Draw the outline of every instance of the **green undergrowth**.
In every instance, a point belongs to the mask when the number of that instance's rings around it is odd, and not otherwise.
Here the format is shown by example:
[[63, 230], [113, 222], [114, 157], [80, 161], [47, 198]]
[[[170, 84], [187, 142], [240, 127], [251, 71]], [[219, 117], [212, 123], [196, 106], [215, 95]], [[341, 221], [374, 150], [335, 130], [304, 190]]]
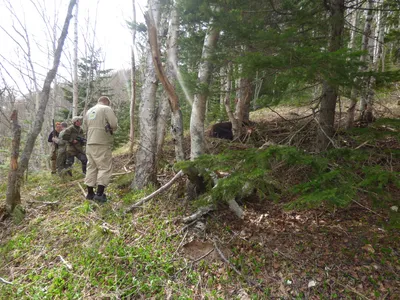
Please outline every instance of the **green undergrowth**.
[[232, 199], [242, 200], [254, 192], [262, 199], [272, 200], [285, 202], [287, 208], [307, 208], [314, 207], [324, 204], [339, 207], [345, 207], [355, 199], [360, 193], [365, 194], [372, 200], [386, 200], [389, 205], [392, 199], [390, 187], [399, 190], [400, 186], [399, 172], [391, 170], [391, 164], [385, 164], [390, 157], [393, 161], [400, 159], [398, 150], [378, 152], [361, 149], [334, 149], [321, 154], [310, 154], [292, 147], [274, 146], [264, 150], [254, 149], [227, 151], [218, 155], [205, 155], [194, 161], [186, 161], [176, 165], [184, 170], [195, 167], [208, 182], [213, 186], [213, 174], [229, 174], [225, 177], [219, 178], [217, 183], [204, 197], [213, 199], [215, 201], [228, 201]]
[[[102, 206], [84, 199], [78, 183], [83, 185], [82, 178], [74, 178], [66, 182], [46, 174], [35, 174], [30, 177], [24, 188], [29, 187], [23, 194], [28, 196], [23, 200], [27, 212], [22, 224], [12, 228], [6, 238], [0, 240], [0, 276], [13, 284], [2, 284], [0, 291], [0, 299], [163, 299], [168, 295], [177, 295], [183, 299], [193, 299], [198, 291], [193, 290], [198, 284], [202, 284], [202, 293], [210, 298], [222, 297], [223, 293], [217, 289], [216, 283], [220, 282], [216, 274], [222, 263], [213, 263], [188, 266], [185, 258], [176, 254], [183, 237], [178, 234], [176, 225], [171, 221], [186, 214], [179, 202], [172, 204], [154, 200], [152, 204], [128, 214], [123, 213], [127, 206], [153, 191], [152, 187], [142, 191], [122, 193], [120, 188], [125, 186], [132, 177], [126, 175], [114, 180], [107, 190], [112, 200]], [[234, 273], [224, 279], [226, 284], [241, 281]], [[202, 282], [201, 275], [206, 269], [210, 274], [206, 283]]]

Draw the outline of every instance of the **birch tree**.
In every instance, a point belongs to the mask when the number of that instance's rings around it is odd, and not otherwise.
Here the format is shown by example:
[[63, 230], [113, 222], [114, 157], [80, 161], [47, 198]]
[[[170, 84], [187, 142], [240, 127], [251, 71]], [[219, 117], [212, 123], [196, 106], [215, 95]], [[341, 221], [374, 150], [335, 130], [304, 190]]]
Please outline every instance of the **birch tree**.
[[76, 6], [75, 8], [74, 29], [74, 40], [73, 61], [73, 98], [72, 111], [72, 115], [73, 117], [78, 115], [78, 105], [79, 97], [78, 76], [78, 19], [79, 5], [79, 1], [77, 0]]
[[154, 22], [149, 15], [146, 15], [146, 22], [148, 27], [150, 44], [152, 53], [153, 61], [158, 77], [163, 86], [168, 98], [169, 103], [172, 114], [171, 127], [171, 132], [175, 146], [175, 150], [176, 160], [179, 161], [184, 160], [183, 139], [183, 130], [182, 113], [180, 109], [179, 102], [175, 87], [171, 82], [176, 78], [172, 73], [172, 68], [176, 68], [177, 54], [177, 44], [178, 18], [175, 6], [174, 4], [171, 13], [171, 19], [169, 32], [168, 46], [167, 72], [161, 62], [161, 55], [159, 47], [159, 43], [157, 37], [157, 31]]
[[47, 72], [40, 95], [40, 99], [36, 116], [32, 127], [27, 136], [24, 149], [22, 153], [20, 162], [18, 166], [16, 178], [14, 186], [10, 187], [16, 192], [6, 198], [6, 203], [13, 203], [10, 207], [10, 212], [14, 209], [19, 200], [15, 195], [19, 195], [24, 173], [27, 169], [34, 145], [37, 138], [42, 129], [46, 107], [50, 96], [51, 85], [57, 73], [58, 67], [59, 66], [64, 43], [68, 33], [69, 24], [72, 17], [72, 12], [77, 0], [70, 0], [67, 13], [57, 46], [54, 56], [52, 68]]
[[[350, 105], [347, 111], [347, 115], [346, 126], [347, 129], [352, 128], [354, 124], [355, 113], [357, 102], [357, 93], [358, 95], [357, 87], [353, 86], [351, 90], [350, 97]], [[355, 50], [356, 46], [356, 31], [358, 27], [358, 19], [359, 15], [358, 13], [358, 9], [353, 9], [352, 13], [351, 14], [351, 22], [350, 20], [351, 28], [349, 46], [350, 49]], [[354, 81], [356, 85], [360, 82], [359, 81], [357, 77]], [[357, 0], [355, 4], [357, 7], [358, 5], [358, 0]]]
[[136, 13], [135, 0], [132, 0], [133, 15], [132, 28], [132, 35], [131, 58], [131, 88], [130, 111], [130, 135], [129, 133], [130, 140], [130, 144], [129, 148], [131, 153], [133, 153], [133, 149], [135, 136], [135, 117], [136, 95], [136, 67], [135, 54], [134, 49], [136, 41]]
[[[146, 56], [144, 76], [144, 80], [139, 108], [139, 142], [136, 154], [136, 158], [135, 177], [131, 185], [131, 189], [141, 189], [150, 183], [157, 183], [156, 172], [156, 155], [157, 147], [156, 143], [157, 131], [157, 126], [156, 122], [157, 118], [156, 107], [156, 98], [158, 83], [154, 66], [153, 59], [149, 44], [147, 44], [148, 50]], [[149, 0], [149, 13], [154, 21], [155, 26], [158, 26], [160, 18], [160, 3], [156, 0]]]
[[191, 153], [190, 157], [192, 161], [204, 153], [204, 125], [209, 82], [211, 75], [211, 63], [210, 58], [213, 52], [219, 37], [219, 30], [214, 25], [212, 19], [208, 26], [204, 41], [202, 52], [201, 60], [199, 67], [197, 81], [199, 91], [194, 95], [194, 99], [192, 109], [190, 121], [191, 149]]

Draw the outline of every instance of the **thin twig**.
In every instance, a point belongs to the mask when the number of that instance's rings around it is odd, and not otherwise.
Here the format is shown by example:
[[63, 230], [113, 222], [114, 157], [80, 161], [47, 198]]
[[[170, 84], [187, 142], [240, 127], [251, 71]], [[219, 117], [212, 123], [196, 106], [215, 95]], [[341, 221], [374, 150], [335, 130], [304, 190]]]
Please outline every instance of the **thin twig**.
[[269, 106], [266, 106], [266, 107], [276, 114], [285, 121], [289, 122], [293, 124], [294, 124], [292, 120], [288, 119], [287, 119], [281, 115], [276, 111]]
[[29, 200], [26, 202], [31, 203], [36, 203], [44, 205], [54, 205], [59, 203], [60, 201], [49, 202], [45, 202], [33, 200]]
[[355, 148], [354, 149], [356, 150], [367, 144], [369, 141], [368, 140], [364, 142]]
[[81, 190], [84, 198], [86, 199], [86, 192], [85, 191], [79, 182], [77, 182], [77, 183]]
[[334, 148], [338, 149], [338, 148], [334, 142], [331, 137], [330, 138], [322, 127], [318, 120], [314, 117], [313, 118], [314, 120], [320, 128], [320, 129], [323, 133], [329, 140]]
[[[307, 122], [298, 130], [291, 136], [288, 142], [288, 145], [290, 145], [294, 137], [306, 127], [313, 119], [311, 119]], [[288, 138], [288, 137], [284, 139], [284, 140]]]
[[198, 258], [192, 261], [192, 265], [193, 264], [197, 262], [206, 257], [215, 250], [214, 248], [212, 249], [205, 254]]
[[172, 257], [173, 258], [177, 252], [178, 252], [184, 241], [188, 233], [188, 231], [186, 231], [184, 236], [181, 241], [179, 245], [173, 254]]
[[127, 172], [115, 173], [114, 173], [110, 176], [113, 176], [111, 177], [116, 176], [128, 174], [134, 172], [132, 171], [125, 171]]
[[58, 256], [60, 259], [65, 265], [69, 270], [72, 270], [72, 265], [65, 260], [61, 255], [58, 255]]
[[360, 206], [377, 215], [381, 217], [383, 217], [383, 216], [369, 208], [363, 205], [357, 201], [353, 199], [352, 201], [359, 205]]
[[222, 260], [230, 266], [239, 276], [243, 276], [241, 272], [238, 270], [236, 268], [224, 255], [220, 249], [218, 247], [216, 241], [214, 241], [214, 246], [220, 256]]
[[259, 284], [250, 280], [242, 275], [242, 273], [238, 270], [236, 268], [233, 264], [229, 262], [229, 261], [218, 247], [216, 242], [214, 239], [214, 246], [220, 256], [222, 260], [230, 266], [239, 276], [244, 277], [244, 278], [248, 284], [255, 286], [262, 291], [264, 290], [262, 286]]
[[3, 283], [12, 285], [13, 283], [6, 280], [1, 277], [0, 276], [0, 281]]

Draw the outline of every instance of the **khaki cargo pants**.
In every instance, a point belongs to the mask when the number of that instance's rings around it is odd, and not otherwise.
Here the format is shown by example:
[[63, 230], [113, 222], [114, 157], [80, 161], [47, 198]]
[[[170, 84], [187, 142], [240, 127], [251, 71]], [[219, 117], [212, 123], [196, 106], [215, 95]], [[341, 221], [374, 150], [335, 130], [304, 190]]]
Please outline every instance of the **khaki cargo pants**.
[[91, 144], [86, 146], [86, 155], [88, 159], [87, 170], [85, 180], [85, 184], [91, 187], [95, 187], [99, 185], [107, 186], [109, 184], [112, 172], [112, 151], [110, 145]]

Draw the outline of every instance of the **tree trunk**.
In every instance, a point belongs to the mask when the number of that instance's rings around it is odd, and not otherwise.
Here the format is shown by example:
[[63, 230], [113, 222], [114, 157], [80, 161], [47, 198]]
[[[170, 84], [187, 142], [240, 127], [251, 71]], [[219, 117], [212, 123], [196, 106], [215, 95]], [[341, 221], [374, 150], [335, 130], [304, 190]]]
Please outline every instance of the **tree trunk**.
[[210, 57], [216, 45], [219, 35], [219, 31], [213, 26], [213, 22], [211, 21], [205, 37], [202, 52], [201, 62], [200, 62], [197, 82], [199, 87], [201, 87], [200, 91], [195, 94], [192, 108], [190, 124], [191, 148], [191, 160], [195, 159], [204, 153], [204, 124], [208, 89], [208, 85], [211, 75], [211, 66]]
[[[157, 173], [156, 158], [157, 145], [156, 142], [157, 135], [156, 100], [156, 96], [158, 85], [150, 44], [148, 43], [145, 74], [139, 110], [139, 120], [140, 140], [136, 154], [135, 178], [131, 186], [132, 189], [141, 189], [151, 183], [157, 184], [156, 171]], [[159, 24], [160, 14], [160, 3], [157, 1], [149, 0], [149, 14], [151, 14], [156, 26]]]
[[[370, 38], [374, 41], [373, 47], [369, 50], [370, 56], [370, 68], [372, 72], [378, 72], [380, 64], [383, 51], [384, 34], [384, 30], [386, 17], [385, 13], [383, 11], [379, 11], [377, 17], [378, 20], [376, 21], [377, 25], [376, 32], [374, 39]], [[374, 120], [373, 109], [375, 93], [374, 89], [375, 89], [376, 80], [375, 76], [370, 76], [366, 100], [366, 109], [363, 115], [363, 119], [366, 123], [370, 123]]]
[[[319, 117], [319, 125], [317, 136], [317, 150], [322, 151], [328, 148], [329, 145], [334, 134], [334, 129], [335, 111], [338, 92], [338, 87], [326, 81], [323, 86], [323, 91], [321, 101]], [[332, 0], [329, 4], [330, 13], [331, 15], [330, 19], [331, 25], [331, 35], [329, 48], [329, 52], [334, 52], [340, 49], [342, 45], [344, 25], [344, 0]]]
[[238, 136], [238, 123], [235, 117], [231, 107], [231, 100], [232, 80], [232, 64], [228, 62], [228, 65], [226, 69], [226, 76], [224, 90], [225, 88], [225, 96], [224, 103], [226, 112], [230, 122], [231, 122], [232, 126], [232, 133], [234, 137]]
[[162, 154], [162, 150], [164, 143], [166, 132], [166, 130], [167, 124], [170, 118], [171, 112], [170, 104], [169, 103], [168, 96], [165, 91], [163, 91], [159, 105], [157, 117], [157, 145], [156, 160], [158, 161]]
[[[146, 22], [148, 27], [149, 39], [153, 61], [158, 78], [162, 84], [167, 94], [172, 114], [172, 127], [171, 132], [175, 146], [176, 161], [180, 161], [184, 159], [183, 140], [183, 127], [182, 116], [179, 104], [179, 100], [174, 87], [171, 83], [161, 63], [161, 55], [158, 42], [156, 26], [150, 15], [145, 15]], [[174, 48], [168, 50], [172, 61], [171, 66], [175, 60], [176, 62], [176, 53], [177, 33], [170, 33], [170, 37], [169, 46]], [[174, 31], [177, 31], [177, 24], [178, 20], [175, 7], [173, 10], [171, 23], [175, 23], [169, 28]]]
[[[362, 46], [361, 50], [368, 52], [362, 56], [362, 60], [366, 65], [360, 69], [365, 72], [366, 72], [371, 64], [371, 53], [373, 55], [373, 50], [371, 51], [372, 28], [373, 16], [374, 0], [368, 0], [367, 13], [364, 30], [362, 40]], [[361, 94], [360, 107], [361, 115], [362, 117], [367, 107], [368, 89], [370, 79], [368, 75], [367, 77], [362, 78], [362, 85], [363, 93]]]
[[24, 149], [21, 155], [21, 159], [18, 168], [18, 172], [15, 189], [20, 191], [20, 187], [24, 172], [27, 170], [29, 162], [35, 142], [38, 136], [41, 131], [44, 119], [45, 110], [49, 99], [51, 84], [55, 77], [56, 76], [63, 48], [64, 43], [68, 33], [68, 29], [70, 21], [72, 17], [72, 11], [76, 3], [76, 0], [71, 0], [69, 4], [68, 10], [67, 14], [60, 37], [58, 41], [56, 52], [54, 54], [53, 66], [48, 72], [45, 79], [43, 86], [38, 110], [32, 127], [28, 134]]
[[237, 102], [235, 114], [238, 121], [238, 125], [240, 129], [243, 122], [249, 123], [249, 120], [250, 106], [251, 102], [252, 86], [250, 79], [246, 78], [241, 78], [239, 82], [240, 93], [240, 97]]
[[72, 111], [72, 115], [73, 117], [78, 115], [78, 101], [79, 97], [78, 86], [78, 16], [79, 2], [77, 1], [75, 10], [74, 29], [74, 46], [73, 67], [73, 98]]
[[[350, 105], [347, 111], [346, 129], [351, 129], [354, 125], [355, 112], [357, 103], [357, 95], [358, 97], [357, 87], [352, 87], [350, 95]], [[355, 9], [352, 11], [351, 18], [351, 31], [349, 44], [349, 48], [353, 50], [355, 50], [356, 44], [356, 28], [358, 28], [358, 11], [359, 10]], [[356, 84], [360, 81], [356, 79], [354, 81], [355, 85]], [[358, 6], [358, 0], [356, 0], [356, 1], [355, 5]]]
[[18, 123], [18, 114], [17, 110], [14, 110], [11, 116], [12, 128], [13, 136], [11, 153], [10, 170], [8, 174], [8, 180], [6, 196], [6, 209], [8, 213], [11, 213], [17, 205], [21, 203], [19, 184], [17, 184], [17, 180], [21, 180], [18, 177], [18, 159], [20, 146], [21, 132], [21, 127]]
[[131, 58], [131, 90], [130, 113], [130, 149], [130, 153], [133, 153], [133, 149], [135, 136], [135, 117], [136, 95], [136, 66], [134, 49], [136, 41], [136, 15], [135, 0], [132, 0], [133, 12], [133, 22], [132, 35]]

